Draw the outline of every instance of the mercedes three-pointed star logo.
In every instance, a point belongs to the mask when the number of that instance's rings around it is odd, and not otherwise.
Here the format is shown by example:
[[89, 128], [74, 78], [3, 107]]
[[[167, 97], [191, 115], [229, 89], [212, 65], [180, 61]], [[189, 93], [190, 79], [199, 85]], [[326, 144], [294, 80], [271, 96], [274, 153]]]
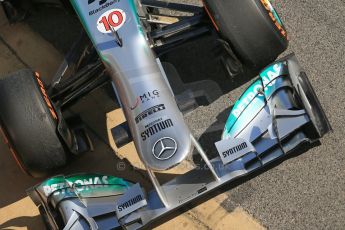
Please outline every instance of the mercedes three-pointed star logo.
[[153, 145], [152, 152], [154, 157], [159, 160], [167, 160], [174, 156], [177, 150], [177, 142], [172, 138], [168, 137], [164, 137], [155, 142], [154, 147]]

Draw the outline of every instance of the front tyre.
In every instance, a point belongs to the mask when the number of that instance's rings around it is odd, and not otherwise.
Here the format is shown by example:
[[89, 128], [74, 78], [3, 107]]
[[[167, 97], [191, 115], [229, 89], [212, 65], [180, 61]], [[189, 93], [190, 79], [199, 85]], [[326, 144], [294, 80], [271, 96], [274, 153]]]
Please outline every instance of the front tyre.
[[277, 13], [268, 0], [204, 0], [205, 8], [217, 30], [224, 39], [229, 42], [234, 51], [243, 63], [247, 66], [254, 69], [259, 70], [263, 68], [275, 60], [288, 46], [288, 42], [286, 30], [282, 22]]
[[8, 146], [12, 155], [22, 170], [32, 176], [36, 177], [43, 176], [52, 171], [66, 164], [67, 158], [64, 147], [57, 133], [57, 127], [58, 119], [57, 114], [46, 93], [43, 83], [38, 74], [33, 73], [31, 70], [21, 70], [8, 76], [0, 81], [0, 133]]

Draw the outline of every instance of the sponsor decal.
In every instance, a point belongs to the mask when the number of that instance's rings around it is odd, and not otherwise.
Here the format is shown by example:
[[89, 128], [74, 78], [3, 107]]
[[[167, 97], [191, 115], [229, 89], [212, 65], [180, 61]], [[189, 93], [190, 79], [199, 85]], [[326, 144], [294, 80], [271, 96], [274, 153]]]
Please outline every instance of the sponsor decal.
[[113, 33], [119, 30], [124, 24], [126, 20], [126, 14], [123, 10], [119, 9], [111, 9], [102, 14], [97, 21], [97, 29], [102, 33]]
[[268, 98], [274, 91], [278, 86], [275, 81], [281, 76], [285, 76], [287, 69], [283, 67], [286, 65], [283, 61], [270, 66], [260, 73], [260, 78], [253, 83], [243, 94], [240, 98], [235, 104], [232, 110], [226, 123], [222, 137], [224, 139], [231, 136], [232, 131], [237, 129], [233, 129], [236, 122], [244, 111], [247, 109], [248, 116], [246, 118], [249, 120], [264, 106], [265, 102], [265, 97]]
[[141, 133], [142, 140], [145, 141], [150, 137], [162, 131], [163, 130], [167, 129], [174, 126], [174, 125], [171, 119], [167, 119], [165, 120], [159, 119], [158, 122], [154, 123], [155, 122], [151, 123], [153, 125], [148, 125], [145, 131]]
[[58, 117], [52, 104], [49, 98], [47, 93], [46, 92], [43, 82], [41, 81], [39, 73], [35, 72], [35, 76], [37, 81], [39, 85], [40, 90], [43, 96], [45, 102], [48, 107], [49, 110], [52, 116], [55, 120], [58, 120]]
[[229, 157], [229, 156], [234, 154], [248, 147], [246, 143], [247, 142], [244, 142], [234, 147], [227, 150], [222, 153], [224, 158]]
[[159, 139], [154, 145], [152, 149], [153, 156], [157, 159], [160, 160], [167, 160], [174, 156], [177, 150], [178, 146], [176, 140], [172, 138], [168, 137], [164, 137], [164, 138]]
[[262, 90], [261, 80], [260, 82], [259, 80], [257, 85], [256, 83], [247, 94], [242, 99], [238, 101], [238, 103], [234, 108], [231, 113], [235, 118], [236, 119], [240, 116], [245, 109], [252, 101]]
[[225, 165], [233, 161], [238, 159], [251, 152], [255, 152], [255, 148], [253, 146], [249, 141], [239, 138], [232, 139], [230, 138], [215, 143], [217, 149], [223, 163]]
[[198, 190], [198, 194], [200, 194], [206, 191], [207, 191], [207, 187], [204, 187]]
[[141, 121], [147, 117], [160, 111], [165, 110], [165, 106], [164, 104], [160, 104], [160, 105], [155, 106], [148, 109], [138, 115], [135, 119], [135, 120], [137, 124]]
[[137, 203], [145, 199], [142, 197], [144, 196], [138, 195], [137, 196], [133, 198], [118, 206], [118, 211], [120, 211], [121, 213], [121, 211], [131, 207], [132, 206]]
[[[231, 113], [233, 114], [235, 118], [238, 118], [245, 109], [251, 102], [262, 90], [262, 85], [260, 80], [258, 84], [254, 84], [250, 91], [244, 96], [234, 108]], [[263, 84], [265, 88], [265, 91], [269, 90], [269, 87], [273, 86], [275, 81], [274, 80], [280, 75], [283, 68], [283, 64], [276, 64], [268, 68], [260, 74]]]
[[[109, 7], [110, 6], [111, 6], [115, 3], [117, 3], [121, 1], [119, 0], [115, 0], [111, 1], [105, 0], [98, 0], [98, 8], [94, 9], [90, 11], [89, 12], [89, 16], [93, 15]], [[90, 5], [97, 2], [96, 0], [89, 0], [88, 3]]]
[[125, 216], [137, 210], [142, 207], [146, 206], [147, 202], [145, 198], [144, 193], [139, 184], [135, 184], [135, 185], [128, 189], [125, 194], [122, 195], [116, 202], [116, 210], [115, 208], [117, 218], [120, 219]]
[[265, 8], [267, 11], [269, 16], [277, 28], [284, 37], [287, 37], [287, 33], [283, 26], [282, 22], [278, 14], [271, 4], [269, 0], [260, 0], [262, 4]]
[[47, 196], [53, 192], [55, 192], [54, 195], [56, 195], [68, 193], [73, 193], [73, 186], [74, 184], [76, 190], [79, 192], [86, 190], [103, 187], [108, 187], [108, 176], [99, 177], [97, 176], [95, 177], [85, 178], [81, 178], [71, 182], [65, 181], [67, 182], [56, 183], [48, 185], [43, 186], [43, 190], [46, 196]]
[[144, 103], [148, 101], [152, 100], [156, 98], [159, 98], [160, 96], [160, 94], [158, 90], [154, 90], [149, 92], [148, 92], [144, 94], [139, 97], [141, 102]]
[[136, 109], [141, 103], [144, 103], [149, 101], [160, 97], [160, 94], [158, 90], [155, 90], [147, 92], [142, 95], [137, 97], [135, 101], [130, 108], [132, 110]]
[[120, 195], [124, 193], [132, 184], [126, 181], [121, 178], [110, 176], [103, 175], [99, 174], [81, 174], [67, 177], [61, 176], [54, 177], [42, 183], [38, 188], [40, 192], [45, 194], [45, 196], [51, 196], [49, 195], [58, 196], [62, 195], [75, 197], [74, 196], [80, 193], [84, 196], [94, 196], [107, 194], [108, 195]]
[[[260, 73], [260, 76], [263, 81], [264, 87], [270, 86], [274, 85], [274, 80], [282, 74], [283, 67], [284, 67], [283, 63], [278, 63], [271, 66], [270, 66]], [[267, 90], [269, 89], [264, 89]]]

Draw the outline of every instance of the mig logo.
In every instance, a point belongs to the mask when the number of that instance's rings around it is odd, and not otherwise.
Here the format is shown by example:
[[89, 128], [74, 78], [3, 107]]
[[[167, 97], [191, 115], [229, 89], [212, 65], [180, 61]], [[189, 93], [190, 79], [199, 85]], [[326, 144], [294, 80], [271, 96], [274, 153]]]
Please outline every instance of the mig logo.
[[154, 91], [149, 91], [140, 96], [137, 97], [135, 101], [130, 107], [131, 111], [132, 110], [136, 109], [139, 105], [149, 101], [160, 97], [160, 94], [158, 90], [152, 90]]

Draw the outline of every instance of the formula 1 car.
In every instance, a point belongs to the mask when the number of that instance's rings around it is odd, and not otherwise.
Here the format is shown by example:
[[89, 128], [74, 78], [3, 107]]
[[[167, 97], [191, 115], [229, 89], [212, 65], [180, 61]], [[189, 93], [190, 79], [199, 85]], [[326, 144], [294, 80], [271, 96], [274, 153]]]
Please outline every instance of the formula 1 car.
[[[82, 174], [70, 176], [56, 176], [28, 190], [28, 194], [39, 208], [47, 227], [54, 229], [139, 229], [147, 226], [155, 220], [235, 179], [248, 174], [293, 152], [302, 145], [316, 141], [330, 131], [331, 127], [306, 74], [293, 54], [273, 62], [287, 47], [288, 43], [286, 30], [280, 18], [268, 0], [204, 0], [202, 6], [196, 6], [152, 0], [93, 0], [85, 1], [71, 0], [72, 5], [92, 43], [78, 41], [69, 54], [47, 89], [38, 73], [28, 69], [14, 73], [0, 81], [0, 118], [1, 132], [13, 155], [22, 169], [32, 176], [42, 176], [66, 164], [70, 155], [77, 155], [90, 149], [91, 144], [85, 132], [78, 126], [64, 118], [63, 111], [69, 104], [106, 82], [112, 81], [117, 99], [123, 109], [134, 144], [154, 187], [152, 191], [145, 192], [140, 185], [114, 176], [95, 174]], [[215, 144], [219, 154], [211, 160], [187, 126], [176, 102], [159, 56], [192, 39], [197, 39], [208, 33], [221, 41], [223, 51], [223, 63], [230, 75], [237, 75], [245, 66], [257, 71], [259, 76], [234, 105], [225, 126], [223, 134]], [[209, 170], [194, 169], [161, 185], [154, 173], [168, 170], [180, 164], [192, 153], [194, 147]], [[161, 13], [162, 9], [183, 12], [188, 14], [176, 17]], [[67, 72], [73, 73], [68, 77], [64, 76]]]

